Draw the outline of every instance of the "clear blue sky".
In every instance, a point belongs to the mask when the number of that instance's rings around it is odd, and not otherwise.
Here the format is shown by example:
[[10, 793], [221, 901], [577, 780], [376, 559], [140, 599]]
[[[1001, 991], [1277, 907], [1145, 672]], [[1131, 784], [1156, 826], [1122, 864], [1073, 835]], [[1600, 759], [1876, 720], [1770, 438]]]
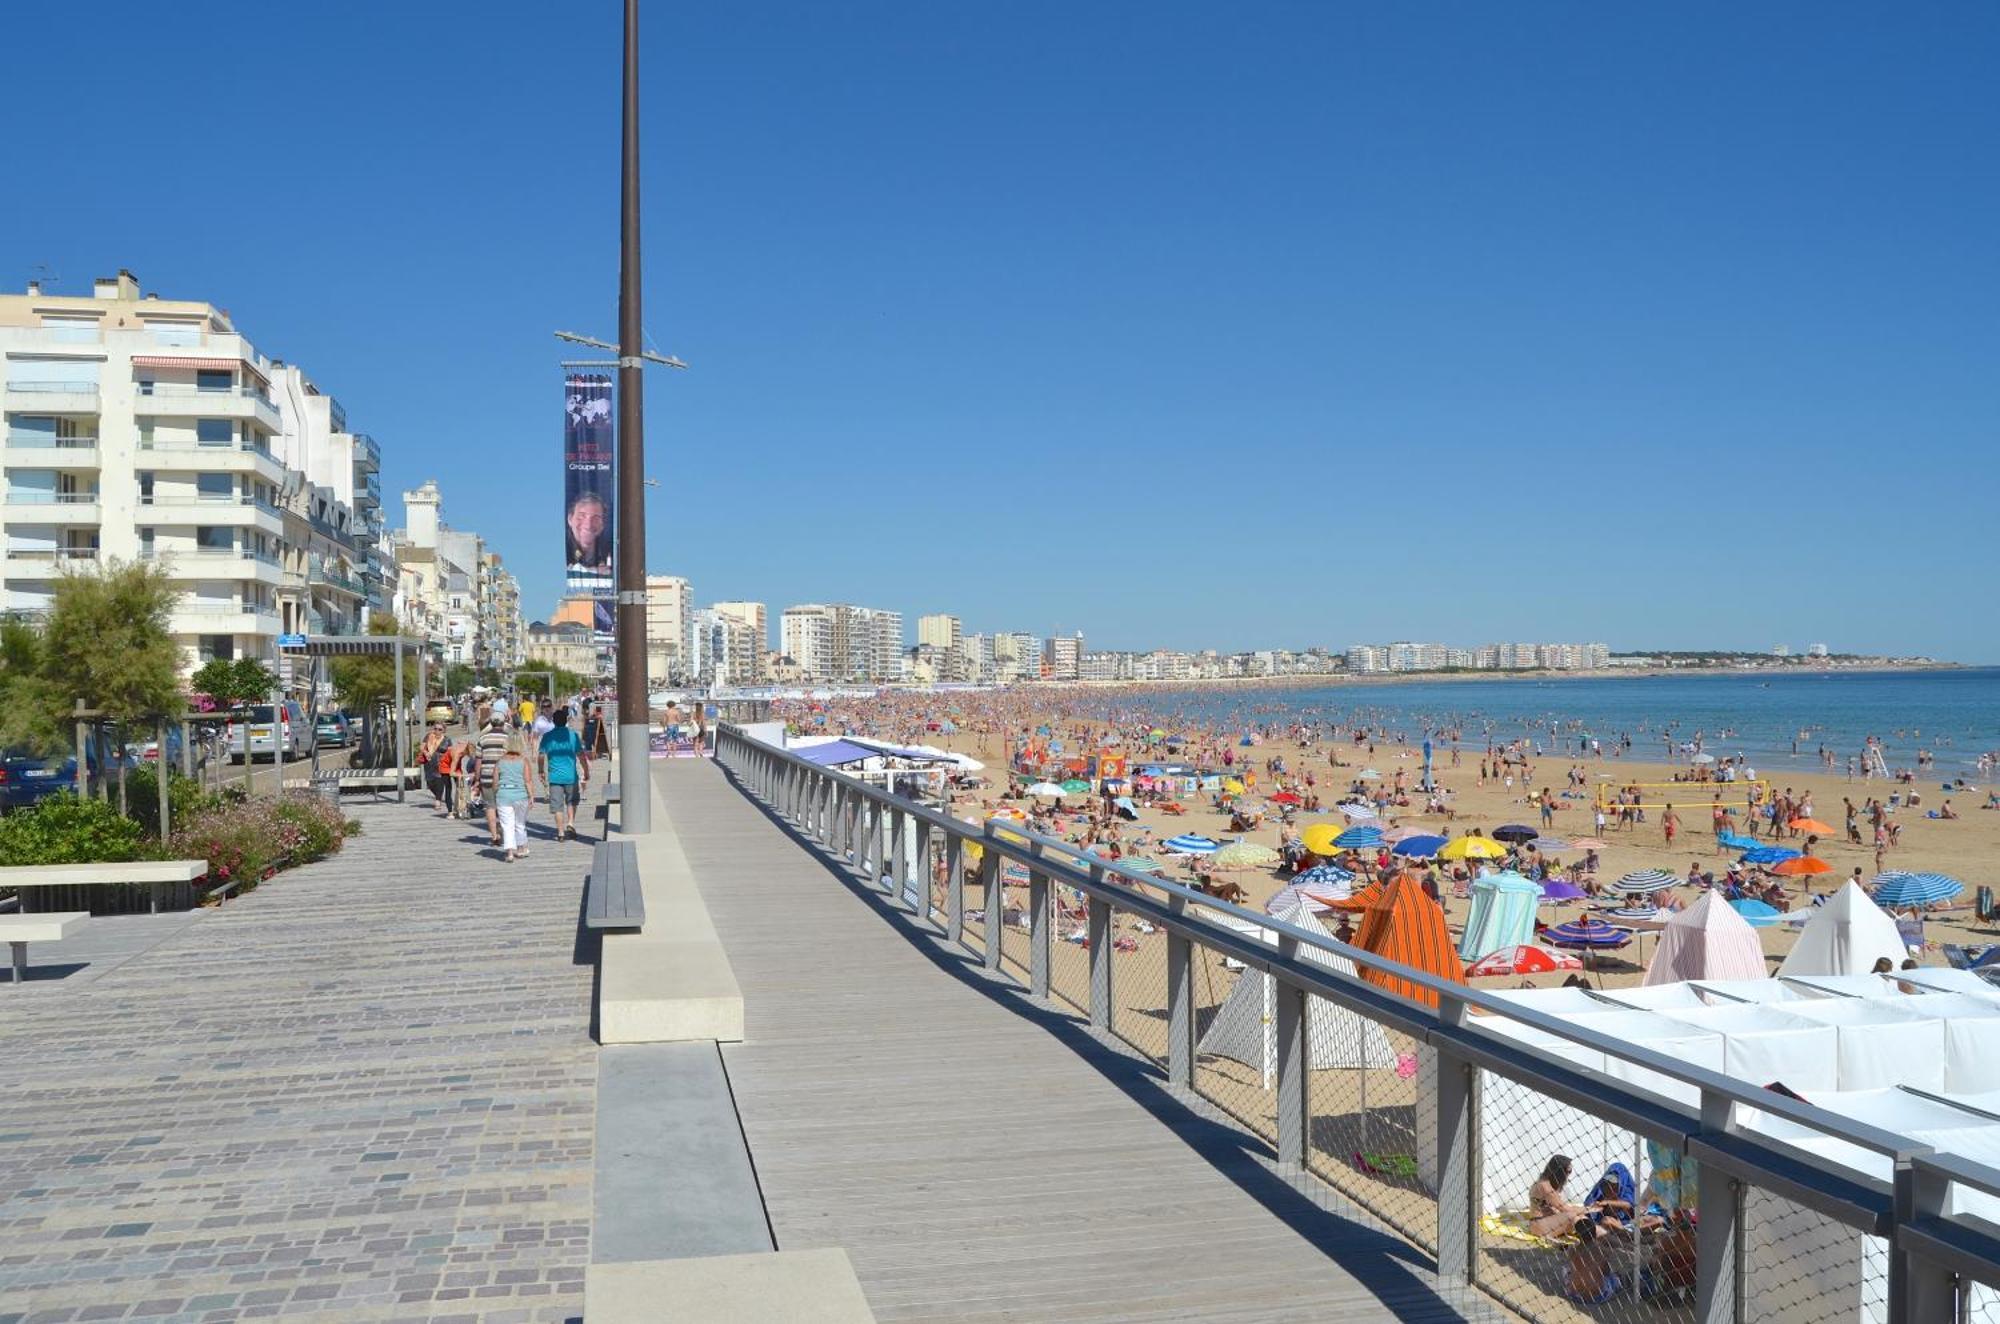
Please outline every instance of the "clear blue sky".
[[[646, 324], [693, 371], [649, 378], [652, 568], [691, 576], [698, 599], [837, 600], [962, 615], [969, 629], [1085, 630], [1101, 646], [1298, 646], [1386, 639], [1595, 638], [1623, 647], [1827, 643], [2000, 660], [1993, 526], [2000, 486], [1999, 5], [1927, 4], [681, 4], [646, 0]], [[71, 293], [123, 265], [166, 296], [214, 299], [267, 351], [303, 364], [384, 447], [386, 490], [438, 477], [451, 522], [486, 533], [545, 613], [560, 581], [559, 328], [615, 332], [618, 5], [31, 5], [8, 19], [9, 202], [0, 211], [0, 261], [14, 290], [44, 261]]]

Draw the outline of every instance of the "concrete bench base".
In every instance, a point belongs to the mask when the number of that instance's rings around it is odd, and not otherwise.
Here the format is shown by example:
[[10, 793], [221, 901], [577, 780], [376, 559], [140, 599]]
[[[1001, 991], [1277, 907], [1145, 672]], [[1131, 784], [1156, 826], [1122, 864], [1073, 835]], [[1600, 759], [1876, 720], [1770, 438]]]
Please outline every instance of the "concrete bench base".
[[[183, 888], [205, 876], [209, 867], [205, 860], [157, 860], [108, 863], [0, 867], [0, 888], [15, 888], [24, 910], [28, 909], [28, 889], [75, 887], [142, 886], [149, 888], [149, 912], [158, 914], [164, 888]], [[63, 898], [75, 904], [80, 898]]]
[[830, 1248], [587, 1266], [585, 1281], [585, 1319], [588, 1324], [664, 1324], [677, 1321], [693, 1324], [873, 1324], [874, 1318], [844, 1249]]
[[606, 933], [601, 946], [598, 1013], [599, 1042], [606, 1045], [694, 1040], [741, 1042], [744, 1032], [742, 995], [725, 952], [715, 932], [662, 798], [652, 789], [653, 832], [628, 839], [636, 848], [646, 919], [644, 932]]

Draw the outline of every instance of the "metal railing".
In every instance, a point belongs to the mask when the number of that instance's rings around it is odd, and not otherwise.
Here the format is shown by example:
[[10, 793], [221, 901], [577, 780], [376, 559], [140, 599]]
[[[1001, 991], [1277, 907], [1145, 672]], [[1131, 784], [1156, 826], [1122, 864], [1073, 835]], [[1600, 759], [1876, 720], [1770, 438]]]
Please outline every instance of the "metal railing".
[[9, 487], [6, 496], [7, 503], [17, 505], [89, 505], [98, 503], [101, 498], [100, 492], [64, 492], [14, 487]]
[[[994, 970], [1019, 974], [1027, 997], [1071, 1006], [1093, 1029], [1151, 1059], [1171, 1088], [1199, 1097], [1269, 1144], [1277, 1161], [1325, 1182], [1357, 1216], [1383, 1224], [1433, 1255], [1440, 1288], [1473, 1290], [1537, 1324], [1633, 1319], [1729, 1324], [1765, 1319], [1878, 1318], [1901, 1324], [1962, 1320], [1991, 1309], [2000, 1274], [2000, 1227], [1949, 1209], [1955, 1196], [2000, 1200], [2000, 1171], [1485, 991], [1435, 976], [1012, 824], [972, 824], [751, 738], [727, 723], [717, 729], [716, 758], [748, 792], [834, 860]], [[1549, 1125], [1553, 1114], [1581, 1115], [1672, 1170], [1687, 1198], [1646, 1234], [1560, 1246], [1492, 1213], [1486, 1151]], [[1250, 1012], [1268, 1047], [1263, 1072], [1200, 1046], [1227, 1010], [1226, 971], [1264, 984], [1264, 1007]], [[1872, 1279], [1883, 1300], [1816, 1310], [1835, 1268], [1860, 1298], [1866, 1238], [1887, 1252], [1886, 1284]], [[1811, 1144], [1792, 1144], [1751, 1127], [1773, 1117], [1810, 1133]], [[1814, 1149], [1859, 1151], [1892, 1177], [1884, 1181]], [[1571, 1289], [1603, 1259], [1606, 1290], [1595, 1302]], [[1752, 1268], [1754, 1258], [1796, 1270], [1783, 1282]], [[1007, 887], [1028, 892], [1019, 914], [1009, 908]]]
[[64, 394], [96, 397], [99, 393], [99, 387], [97, 383], [38, 380], [8, 380], [6, 389], [13, 393]]
[[193, 438], [142, 438], [138, 447], [141, 451], [190, 452], [232, 452], [256, 454], [275, 461], [277, 458], [266, 443], [259, 439], [233, 437], [224, 441], [203, 441]]
[[68, 561], [94, 561], [99, 559], [100, 551], [96, 548], [56, 548], [39, 547], [35, 548], [7, 548], [5, 557], [18, 560], [59, 562]]
[[99, 444], [99, 438], [95, 436], [83, 437], [72, 436], [60, 437], [44, 433], [24, 432], [6, 434], [5, 443], [8, 447], [30, 449], [53, 449], [60, 450], [96, 448]]

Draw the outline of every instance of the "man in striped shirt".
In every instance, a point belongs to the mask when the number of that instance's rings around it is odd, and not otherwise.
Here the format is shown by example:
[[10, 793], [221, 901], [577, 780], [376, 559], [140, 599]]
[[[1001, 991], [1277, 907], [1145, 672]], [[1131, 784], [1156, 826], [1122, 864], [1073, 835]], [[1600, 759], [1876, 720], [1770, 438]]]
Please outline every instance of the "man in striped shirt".
[[486, 820], [492, 842], [496, 847], [501, 844], [495, 795], [495, 786], [499, 760], [506, 752], [508, 737], [507, 721], [503, 718], [495, 718], [490, 720], [478, 739], [481, 792], [486, 808]]

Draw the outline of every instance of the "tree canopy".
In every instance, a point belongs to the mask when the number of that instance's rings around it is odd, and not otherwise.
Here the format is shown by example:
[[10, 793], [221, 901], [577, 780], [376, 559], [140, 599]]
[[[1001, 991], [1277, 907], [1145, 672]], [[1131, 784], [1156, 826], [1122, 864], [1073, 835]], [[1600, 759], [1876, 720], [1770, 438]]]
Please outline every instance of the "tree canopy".
[[163, 569], [147, 563], [112, 563], [97, 568], [70, 571], [57, 577], [41, 639], [40, 672], [59, 697], [99, 710], [106, 718], [129, 723], [142, 718], [179, 711], [185, 706], [179, 676], [181, 654], [170, 633], [171, 613], [180, 595]]

